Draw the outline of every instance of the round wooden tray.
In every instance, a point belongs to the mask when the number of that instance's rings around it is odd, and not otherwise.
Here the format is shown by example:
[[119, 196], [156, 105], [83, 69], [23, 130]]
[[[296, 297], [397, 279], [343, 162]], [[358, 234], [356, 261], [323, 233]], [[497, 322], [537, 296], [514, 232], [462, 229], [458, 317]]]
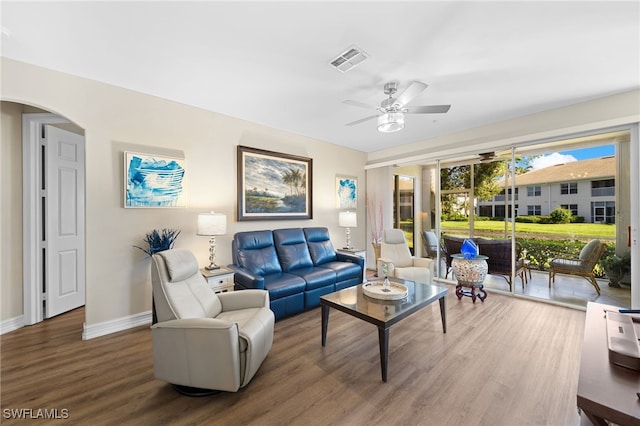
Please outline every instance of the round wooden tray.
[[365, 295], [376, 299], [387, 300], [398, 300], [407, 297], [408, 293], [408, 288], [400, 283], [391, 282], [388, 291], [385, 291], [384, 286], [382, 281], [375, 281], [363, 284], [362, 288]]

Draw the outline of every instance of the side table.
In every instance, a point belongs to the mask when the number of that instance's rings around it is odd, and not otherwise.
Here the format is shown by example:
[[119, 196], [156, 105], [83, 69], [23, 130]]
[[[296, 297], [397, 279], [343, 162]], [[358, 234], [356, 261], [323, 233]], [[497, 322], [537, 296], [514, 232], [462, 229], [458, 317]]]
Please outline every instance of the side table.
[[201, 273], [207, 280], [212, 290], [216, 293], [229, 292], [234, 291], [234, 271], [223, 267], [213, 270], [208, 270], [204, 268], [200, 269]]
[[367, 282], [366, 273], [366, 267], [367, 263], [366, 258], [366, 250], [362, 249], [352, 249], [343, 248], [335, 250], [342, 253], [344, 253], [358, 256], [364, 259], [364, 266], [362, 272], [362, 283], [366, 283]]

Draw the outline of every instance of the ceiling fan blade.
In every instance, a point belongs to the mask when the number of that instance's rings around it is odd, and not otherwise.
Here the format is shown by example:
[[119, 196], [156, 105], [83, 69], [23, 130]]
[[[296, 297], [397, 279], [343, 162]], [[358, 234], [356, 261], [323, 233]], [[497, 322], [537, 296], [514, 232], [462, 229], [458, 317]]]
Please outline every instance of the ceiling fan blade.
[[427, 106], [418, 106], [406, 107], [407, 113], [445, 113], [449, 111], [451, 105], [429, 105]]
[[395, 99], [394, 104], [398, 104], [402, 107], [411, 101], [418, 95], [428, 87], [428, 85], [420, 82], [412, 82], [410, 86]]
[[361, 123], [378, 117], [378, 115], [373, 115], [348, 123], [346, 123], [345, 126], [351, 126], [356, 125]]
[[378, 108], [375, 106], [369, 105], [358, 101], [350, 100], [346, 100], [342, 102], [344, 104], [354, 106], [372, 110], [374, 110]]

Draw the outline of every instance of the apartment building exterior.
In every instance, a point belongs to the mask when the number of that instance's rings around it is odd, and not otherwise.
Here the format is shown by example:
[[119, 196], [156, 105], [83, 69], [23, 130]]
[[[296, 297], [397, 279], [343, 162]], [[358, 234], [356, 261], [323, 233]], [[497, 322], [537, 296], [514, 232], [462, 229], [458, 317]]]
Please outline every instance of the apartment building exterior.
[[556, 208], [561, 207], [570, 210], [574, 216], [582, 216], [588, 223], [615, 223], [615, 156], [611, 156], [564, 163], [531, 171], [515, 177], [515, 194], [511, 191], [511, 179], [507, 180], [507, 190], [487, 201], [477, 200], [477, 214], [481, 216], [500, 217], [512, 217], [511, 206], [511, 198], [515, 195], [515, 215], [548, 215]]

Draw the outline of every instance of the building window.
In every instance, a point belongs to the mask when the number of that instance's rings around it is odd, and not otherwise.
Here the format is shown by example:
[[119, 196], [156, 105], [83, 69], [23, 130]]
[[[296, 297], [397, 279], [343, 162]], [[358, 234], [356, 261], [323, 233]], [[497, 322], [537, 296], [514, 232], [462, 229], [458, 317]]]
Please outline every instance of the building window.
[[[505, 201], [505, 190], [503, 189], [499, 194], [495, 195], [493, 201]], [[508, 187], [508, 195], [509, 193], [508, 201], [512, 201], [512, 189]], [[519, 188], [515, 188], [515, 200], [518, 200]]]
[[492, 217], [493, 215], [493, 209], [491, 205], [483, 205], [479, 206], [479, 215], [485, 217]]
[[563, 209], [570, 210], [573, 216], [578, 216], [578, 205], [576, 204], [562, 204], [559, 206]]
[[541, 196], [541, 186], [528, 186], [527, 189], [527, 196], [530, 197], [537, 196]]
[[578, 192], [577, 182], [573, 182], [569, 183], [564, 183], [560, 185], [560, 191], [561, 195], [577, 194]]
[[591, 194], [593, 197], [606, 196], [615, 196], [615, 179], [605, 179], [607, 180], [591, 181]]
[[541, 205], [528, 205], [527, 208], [527, 214], [530, 216], [537, 216], [541, 215]]

